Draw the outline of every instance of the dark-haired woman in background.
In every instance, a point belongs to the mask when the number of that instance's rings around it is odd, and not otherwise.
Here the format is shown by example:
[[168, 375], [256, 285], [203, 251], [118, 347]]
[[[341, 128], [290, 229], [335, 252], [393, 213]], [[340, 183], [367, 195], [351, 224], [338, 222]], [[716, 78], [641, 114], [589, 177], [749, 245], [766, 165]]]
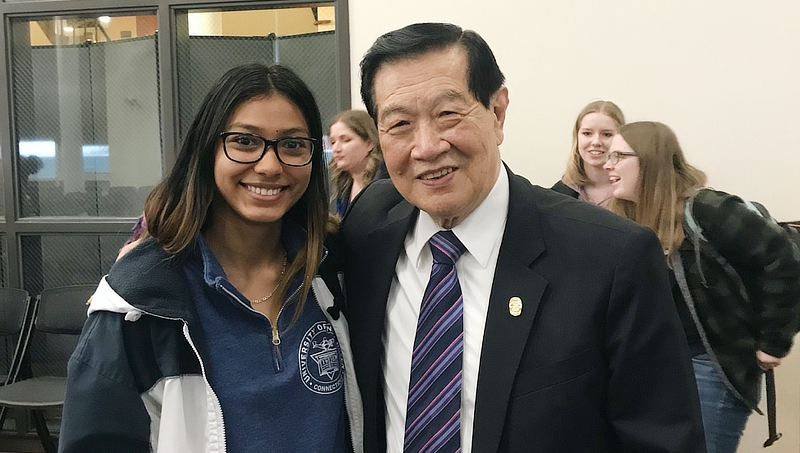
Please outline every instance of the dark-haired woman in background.
[[572, 146], [565, 174], [552, 188], [558, 192], [589, 202], [596, 205], [606, 207], [611, 198], [611, 187], [608, 178], [608, 172], [603, 168], [611, 141], [621, 126], [625, 124], [625, 118], [620, 108], [614, 102], [599, 100], [590, 103], [581, 110], [574, 124]]
[[352, 367], [345, 322], [334, 304], [336, 278], [322, 280], [317, 270], [327, 253], [322, 243], [334, 224], [329, 219], [319, 110], [309, 89], [294, 73], [284, 67], [250, 64], [229, 70], [208, 93], [188, 132], [174, 168], [149, 196], [144, 209], [149, 237], [119, 260], [100, 284], [92, 300], [84, 332], [70, 364], [60, 443], [60, 451], [205, 452], [361, 451], [361, 407]]
[[[673, 293], [689, 344], [700, 398], [708, 453], [734, 453], [751, 410], [758, 410], [762, 371], [774, 368], [789, 351], [798, 328], [798, 314], [793, 308], [800, 297], [800, 255], [787, 231], [771, 220], [752, 210], [738, 197], [719, 191], [704, 188], [707, 175], [688, 163], [672, 130], [664, 124], [655, 122], [638, 122], [624, 125], [612, 143], [607, 165], [615, 199], [608, 208], [654, 230], [661, 242], [672, 269]], [[692, 240], [693, 228], [686, 220], [684, 213], [689, 200], [692, 217], [708, 243]], [[740, 283], [729, 273], [734, 271], [741, 279]], [[729, 263], [733, 270], [727, 269], [723, 262]], [[742, 292], [739, 286], [743, 281], [745, 288]]]

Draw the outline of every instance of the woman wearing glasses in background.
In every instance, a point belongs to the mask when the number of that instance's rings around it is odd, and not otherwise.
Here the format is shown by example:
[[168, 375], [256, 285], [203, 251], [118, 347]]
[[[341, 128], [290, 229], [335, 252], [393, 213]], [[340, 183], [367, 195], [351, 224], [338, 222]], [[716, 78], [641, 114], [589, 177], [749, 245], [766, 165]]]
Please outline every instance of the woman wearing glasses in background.
[[599, 100], [587, 104], [579, 114], [574, 125], [571, 151], [566, 171], [561, 180], [552, 187], [553, 190], [596, 205], [606, 207], [611, 197], [611, 188], [607, 171], [603, 168], [611, 141], [621, 126], [625, 124], [625, 118], [620, 108], [614, 102]]
[[[707, 175], [688, 163], [672, 130], [662, 123], [638, 122], [623, 126], [612, 143], [607, 164], [614, 198], [608, 208], [654, 230], [661, 242], [670, 265], [674, 296], [692, 355], [709, 453], [734, 453], [751, 410], [757, 410], [762, 371], [774, 368], [789, 351], [798, 326], [798, 315], [792, 308], [800, 296], [800, 257], [788, 232], [771, 220], [752, 210], [738, 197], [719, 191], [704, 188]], [[691, 226], [684, 214], [687, 203], [697, 227]], [[698, 227], [707, 242], [692, 239]], [[730, 272], [738, 274], [741, 280], [732, 276]], [[746, 291], [739, 291], [742, 281]]]
[[320, 146], [322, 129], [319, 111], [309, 88], [292, 72], [284, 67], [253, 64], [235, 68], [226, 73], [209, 92], [193, 122], [173, 169], [149, 196], [144, 210], [150, 237], [121, 258], [102, 281], [92, 299], [83, 335], [70, 364], [60, 443], [60, 451], [197, 452], [361, 451], [351, 440], [361, 441], [360, 400], [352, 369], [345, 322], [334, 303], [336, 277], [321, 279], [317, 270], [327, 253], [322, 243], [333, 224], [329, 221], [324, 162]]

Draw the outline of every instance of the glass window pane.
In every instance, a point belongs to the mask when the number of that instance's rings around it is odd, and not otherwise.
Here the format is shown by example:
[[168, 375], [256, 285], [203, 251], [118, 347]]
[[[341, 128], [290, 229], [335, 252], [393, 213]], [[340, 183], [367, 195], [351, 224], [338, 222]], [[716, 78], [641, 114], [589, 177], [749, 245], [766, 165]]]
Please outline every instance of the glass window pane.
[[66, 216], [130, 217], [139, 215], [146, 195], [161, 177], [163, 168], [161, 139], [156, 20], [156, 15], [125, 16], [57, 17], [32, 20], [17, 17], [11, 21], [11, 58], [15, 140], [21, 217]]
[[336, 62], [336, 45], [333, 3], [320, 3], [313, 6], [291, 8], [247, 10], [186, 10], [176, 12], [177, 64], [179, 99], [179, 130], [181, 138], [185, 134], [203, 98], [214, 82], [227, 70], [237, 65], [252, 62], [268, 64], [281, 63], [293, 69], [310, 87], [321, 109], [323, 124], [331, 120], [339, 110], [337, 97], [338, 77]]
[[23, 268], [23, 287], [31, 294], [38, 294], [42, 289], [57, 286], [84, 284], [96, 284], [108, 271], [115, 261], [119, 250], [129, 236], [127, 231], [123, 234], [70, 234], [48, 235], [21, 235], [21, 249]]

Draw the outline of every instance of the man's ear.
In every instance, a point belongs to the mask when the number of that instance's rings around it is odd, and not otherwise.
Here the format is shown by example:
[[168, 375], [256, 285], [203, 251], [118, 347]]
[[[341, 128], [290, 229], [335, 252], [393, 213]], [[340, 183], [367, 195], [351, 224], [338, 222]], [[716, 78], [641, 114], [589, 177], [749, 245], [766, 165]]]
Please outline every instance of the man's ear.
[[504, 131], [503, 131], [506, 114], [509, 102], [508, 91], [507, 87], [501, 86], [493, 96], [490, 101], [490, 107], [495, 118], [494, 128], [498, 146], [504, 141]]

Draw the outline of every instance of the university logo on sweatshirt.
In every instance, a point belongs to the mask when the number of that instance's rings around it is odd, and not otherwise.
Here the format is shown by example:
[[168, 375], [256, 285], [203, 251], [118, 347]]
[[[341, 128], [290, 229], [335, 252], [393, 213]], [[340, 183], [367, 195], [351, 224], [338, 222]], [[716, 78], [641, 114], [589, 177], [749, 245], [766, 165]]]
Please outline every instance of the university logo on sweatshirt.
[[332, 326], [328, 321], [319, 321], [311, 326], [305, 333], [301, 342], [298, 356], [299, 360], [301, 380], [308, 389], [317, 394], [330, 394], [339, 391], [343, 385], [343, 379], [342, 360], [340, 347]]

